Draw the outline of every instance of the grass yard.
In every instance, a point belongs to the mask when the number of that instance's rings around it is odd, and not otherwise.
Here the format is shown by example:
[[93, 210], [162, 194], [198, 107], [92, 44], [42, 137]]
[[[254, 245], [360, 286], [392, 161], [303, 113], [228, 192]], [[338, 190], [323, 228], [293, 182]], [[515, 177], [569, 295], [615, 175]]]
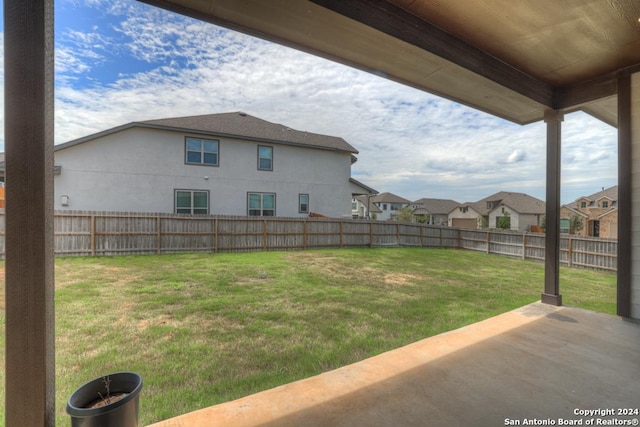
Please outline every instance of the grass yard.
[[[467, 251], [440, 249], [388, 248], [315, 251], [72, 258], [56, 259], [56, 385], [57, 425], [70, 425], [65, 410], [66, 400], [75, 388], [94, 377], [121, 370], [137, 371], [144, 378], [140, 416], [143, 425], [327, 371], [439, 333], [469, 324], [538, 300], [543, 289], [544, 271], [542, 264]], [[612, 273], [563, 268], [561, 272], [561, 291], [565, 304], [613, 314], [615, 310], [616, 275]], [[4, 279], [0, 289], [0, 341], [4, 347]], [[0, 377], [1, 420], [4, 424], [4, 368]], [[4, 351], [0, 359], [4, 366]]]

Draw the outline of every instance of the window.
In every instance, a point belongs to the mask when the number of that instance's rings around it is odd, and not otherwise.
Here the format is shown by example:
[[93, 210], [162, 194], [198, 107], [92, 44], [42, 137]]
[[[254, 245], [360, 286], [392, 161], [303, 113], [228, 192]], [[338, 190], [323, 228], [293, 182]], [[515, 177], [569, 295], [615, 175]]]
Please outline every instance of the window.
[[307, 194], [299, 194], [299, 213], [309, 213], [309, 195]]
[[352, 201], [352, 211], [355, 210], [359, 209], [358, 208], [358, 205], [356, 201]]
[[609, 202], [607, 201], [603, 201], [602, 204], [602, 208], [608, 208], [609, 206]]
[[186, 164], [192, 164], [201, 165], [218, 166], [219, 162], [219, 141], [215, 140], [201, 139], [197, 138], [187, 137], [185, 145], [186, 149]]
[[209, 191], [187, 190], [175, 190], [175, 212], [181, 214], [208, 214], [209, 210]]
[[585, 208], [587, 207], [587, 203], [584, 201], [582, 202], [581, 202], [580, 206], [581, 208]]
[[569, 219], [561, 219], [560, 222], [560, 233], [569, 233], [570, 221]]
[[276, 195], [273, 193], [248, 193], [248, 216], [275, 216], [275, 201]]
[[258, 146], [258, 169], [260, 170], [273, 171], [273, 147], [267, 146]]
[[383, 204], [383, 210], [385, 210], [386, 212], [387, 208], [387, 204]]

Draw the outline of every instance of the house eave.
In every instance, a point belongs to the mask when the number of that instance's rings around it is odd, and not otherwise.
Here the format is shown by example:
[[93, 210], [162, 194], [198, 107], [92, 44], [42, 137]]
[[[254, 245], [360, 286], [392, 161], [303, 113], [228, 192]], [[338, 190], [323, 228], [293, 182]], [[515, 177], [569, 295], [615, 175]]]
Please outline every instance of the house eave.
[[347, 150], [331, 147], [322, 146], [314, 144], [305, 144], [265, 138], [260, 138], [242, 135], [208, 131], [179, 127], [166, 126], [137, 122], [132, 122], [127, 124], [115, 127], [60, 144], [54, 147], [55, 151], [61, 150], [113, 134], [134, 128], [142, 128], [159, 130], [182, 133], [191, 135], [208, 136], [223, 138], [239, 139], [277, 145], [297, 146], [298, 147], [355, 154], [359, 153], [357, 149]]

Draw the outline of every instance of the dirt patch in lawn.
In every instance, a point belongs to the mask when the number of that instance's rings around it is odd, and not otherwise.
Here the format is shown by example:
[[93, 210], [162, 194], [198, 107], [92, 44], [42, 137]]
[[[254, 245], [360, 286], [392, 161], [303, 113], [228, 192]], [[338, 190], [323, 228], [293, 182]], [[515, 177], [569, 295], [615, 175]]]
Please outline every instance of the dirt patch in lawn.
[[385, 284], [392, 285], [412, 285], [422, 277], [418, 276], [409, 274], [397, 273], [392, 273], [390, 274], [384, 274], [384, 280]]

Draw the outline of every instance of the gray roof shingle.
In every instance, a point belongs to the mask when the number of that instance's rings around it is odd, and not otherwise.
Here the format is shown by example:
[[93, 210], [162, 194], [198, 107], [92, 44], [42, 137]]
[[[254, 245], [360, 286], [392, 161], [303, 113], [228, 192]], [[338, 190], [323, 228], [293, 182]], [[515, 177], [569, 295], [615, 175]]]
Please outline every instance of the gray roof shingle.
[[306, 146], [355, 153], [359, 152], [342, 138], [295, 130], [286, 126], [266, 121], [242, 112], [227, 113], [182, 117], [143, 121], [142, 124], [174, 129], [189, 130], [229, 136], [240, 136], [246, 138], [272, 142]]
[[611, 199], [609, 200], [618, 201], [618, 185], [613, 186], [595, 193], [588, 196], [584, 196], [580, 197], [574, 202], [571, 205], [577, 204], [580, 200], [587, 199], [590, 201], [596, 201], [604, 197]]
[[[435, 215], [439, 214], [446, 215], [458, 206], [460, 205], [459, 202], [449, 199], [444, 199], [422, 198], [423, 199], [416, 200], [413, 204], [420, 205], [427, 213]], [[415, 209], [417, 210], [421, 208]]]
[[375, 203], [390, 203], [409, 204], [412, 202], [408, 200], [389, 192], [385, 192], [375, 196], [371, 198], [371, 201]]
[[[466, 203], [462, 206], [470, 206], [477, 212], [482, 215], [488, 215], [490, 211], [501, 204], [504, 204], [520, 214], [545, 214], [546, 212], [545, 203], [541, 200], [523, 193], [510, 192], [506, 192], [499, 192], [473, 203]], [[492, 206], [488, 208], [488, 202], [492, 202]]]
[[137, 127], [150, 128], [240, 138], [278, 144], [294, 145], [327, 150], [340, 151], [358, 154], [357, 150], [342, 138], [295, 130], [283, 125], [274, 123], [240, 112], [225, 113], [151, 120], [138, 122], [133, 122], [103, 131], [55, 146], [55, 150], [59, 150], [127, 129]]

